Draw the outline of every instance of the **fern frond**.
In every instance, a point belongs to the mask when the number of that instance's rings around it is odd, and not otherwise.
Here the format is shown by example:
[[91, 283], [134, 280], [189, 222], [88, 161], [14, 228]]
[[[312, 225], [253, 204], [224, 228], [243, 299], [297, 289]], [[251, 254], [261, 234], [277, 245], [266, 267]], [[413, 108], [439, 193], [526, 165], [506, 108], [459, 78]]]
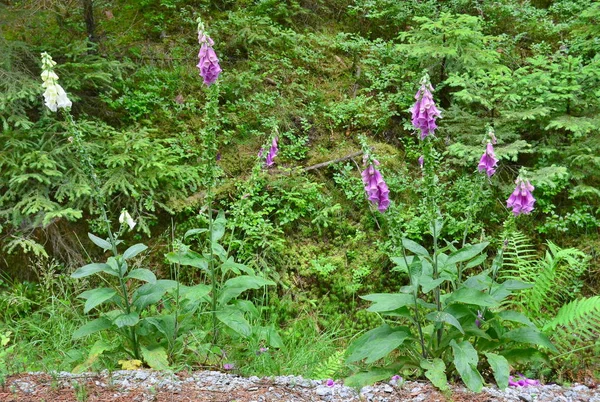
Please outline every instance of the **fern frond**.
[[312, 376], [315, 379], [324, 379], [335, 378], [335, 374], [341, 370], [344, 366], [344, 350], [341, 351], [337, 351], [326, 360], [320, 363], [315, 369]]
[[542, 331], [549, 336], [559, 351], [563, 354], [575, 351], [575, 349], [585, 344], [590, 344], [597, 343], [600, 338], [600, 296], [590, 297], [573, 301], [563, 306], [558, 312], [555, 318], [545, 324]]

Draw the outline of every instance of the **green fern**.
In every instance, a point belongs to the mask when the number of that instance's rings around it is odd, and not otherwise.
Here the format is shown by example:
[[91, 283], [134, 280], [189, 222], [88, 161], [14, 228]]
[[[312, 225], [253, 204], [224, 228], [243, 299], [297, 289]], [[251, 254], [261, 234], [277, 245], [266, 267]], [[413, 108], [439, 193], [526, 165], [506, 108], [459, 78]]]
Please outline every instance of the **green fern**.
[[337, 351], [326, 360], [320, 363], [315, 369], [312, 376], [315, 379], [324, 379], [335, 378], [335, 374], [339, 372], [344, 366], [344, 350], [341, 351]]
[[562, 307], [554, 318], [546, 323], [543, 328], [543, 332], [550, 336], [552, 341], [563, 356], [570, 354], [589, 345], [598, 343], [600, 336], [600, 296], [597, 296], [589, 298], [581, 299], [570, 302]]

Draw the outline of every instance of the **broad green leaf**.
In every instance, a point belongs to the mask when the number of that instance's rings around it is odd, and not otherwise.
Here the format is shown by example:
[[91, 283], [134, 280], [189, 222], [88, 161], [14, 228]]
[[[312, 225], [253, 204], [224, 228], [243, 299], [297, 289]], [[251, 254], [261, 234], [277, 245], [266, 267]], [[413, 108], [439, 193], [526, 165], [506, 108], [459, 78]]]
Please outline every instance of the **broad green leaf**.
[[408, 266], [409, 267], [412, 263], [415, 257], [411, 255], [410, 256], [406, 256], [406, 260], [403, 256], [397, 257], [390, 257], [391, 261], [395, 263], [397, 265], [391, 270], [394, 271], [404, 272], [408, 274], [409, 270]]
[[144, 251], [148, 248], [147, 246], [141, 243], [139, 243], [130, 247], [123, 253], [123, 257], [125, 260], [130, 259], [136, 256], [140, 253]]
[[141, 269], [136, 269], [129, 272], [129, 274], [124, 278], [127, 279], [136, 279], [150, 283], [155, 283], [157, 280], [155, 274], [149, 270], [144, 268], [139, 268]]
[[204, 233], [208, 231], [208, 229], [206, 228], [198, 228], [196, 229], [191, 229], [187, 231], [184, 235], [184, 238], [187, 238], [194, 235]]
[[158, 280], [154, 283], [147, 283], [141, 286], [134, 292], [132, 305], [133, 304], [139, 312], [150, 305], [158, 302], [168, 290], [174, 288], [177, 284], [177, 282], [172, 280]]
[[442, 391], [445, 391], [449, 389], [447, 380], [446, 371], [446, 367], [442, 359], [436, 358], [431, 361], [425, 360], [421, 360], [420, 365], [425, 371], [425, 375], [432, 383], [436, 387]]
[[184, 253], [171, 252], [166, 254], [166, 257], [169, 262], [186, 266], [190, 266], [204, 270], [208, 272], [208, 262], [206, 258], [200, 254], [193, 251], [188, 251]]
[[217, 318], [224, 324], [239, 334], [246, 338], [251, 336], [252, 332], [252, 327], [248, 322], [243, 315], [241, 311], [231, 306], [227, 306], [222, 310], [218, 310], [216, 313]]
[[435, 311], [429, 313], [424, 317], [431, 321], [441, 323], [446, 323], [453, 326], [459, 330], [464, 335], [464, 331], [458, 320], [454, 316], [447, 312], [443, 311]]
[[487, 259], [487, 255], [485, 254], [481, 254], [472, 260], [468, 262], [465, 266], [465, 269], [467, 269], [475, 267], [480, 265]]
[[424, 257], [429, 258], [429, 254], [427, 250], [422, 246], [415, 242], [409, 239], [403, 237], [402, 241], [403, 247], [417, 255], [423, 256]]
[[497, 313], [498, 317], [503, 320], [508, 321], [521, 323], [531, 327], [535, 325], [529, 320], [530, 319], [521, 313], [514, 311], [501, 311]]
[[[102, 272], [112, 271], [111, 267], [107, 264], [103, 263], [92, 263], [81, 267], [71, 274], [71, 278], [81, 278], [89, 276], [97, 273]], [[116, 275], [116, 272], [112, 274]]]
[[470, 288], [466, 288], [462, 287], [454, 292], [446, 299], [446, 303], [462, 303], [471, 304], [483, 307], [494, 307], [498, 305], [497, 301], [487, 293], [474, 289]]
[[438, 218], [431, 222], [429, 226], [430, 232], [433, 236], [434, 233], [439, 237], [440, 234], [444, 224], [443, 220]]
[[229, 257], [226, 261], [221, 264], [221, 270], [225, 275], [229, 271], [233, 271], [237, 275], [243, 272], [249, 275], [254, 275], [254, 271], [250, 268], [243, 264], [236, 263], [233, 257]]
[[366, 359], [366, 363], [371, 363], [384, 357], [403, 343], [407, 339], [411, 336], [410, 330], [406, 327], [401, 327], [391, 328], [387, 323], [382, 326], [367, 332], [350, 345], [348, 351], [347, 364], [361, 360]]
[[424, 293], [428, 293], [432, 290], [437, 287], [442, 283], [448, 279], [444, 278], [439, 278], [435, 280], [433, 280], [430, 276], [426, 276], [424, 275], [419, 279], [419, 283], [421, 286], [422, 290]]
[[112, 249], [112, 247], [110, 243], [104, 239], [101, 238], [91, 233], [88, 233], [88, 236], [93, 243], [104, 250], [108, 250]]
[[225, 215], [223, 209], [218, 212], [217, 218], [213, 221], [212, 230], [212, 241], [213, 245], [221, 239], [225, 233], [226, 223]]
[[505, 287], [506, 289], [511, 291], [532, 288], [534, 285], [530, 283], [526, 283], [518, 280], [516, 280], [510, 279], [512, 280], [507, 280], [503, 282], [502, 282], [501, 286]]
[[470, 342], [466, 341], [467, 340], [457, 343], [454, 339], [450, 341], [450, 345], [453, 349], [454, 359], [453, 361], [456, 369], [466, 386], [473, 392], [480, 392], [483, 386], [483, 379], [477, 369], [478, 357], [477, 352], [473, 347]]
[[73, 373], [81, 373], [87, 371], [98, 358], [100, 356], [106, 351], [110, 351], [117, 347], [119, 343], [110, 342], [103, 340], [97, 340], [91, 348], [88, 357], [85, 362], [77, 366], [73, 369]]
[[144, 360], [152, 369], [164, 371], [170, 370], [167, 354], [166, 350], [162, 347], [157, 345], [152, 347], [148, 347], [140, 346], [141, 353]]
[[275, 328], [273, 324], [268, 327], [267, 336], [267, 341], [270, 346], [276, 348], [283, 348], [284, 344], [282, 339], [278, 332]]
[[261, 277], [255, 276], [242, 275], [237, 277], [232, 278], [226, 281], [222, 288], [221, 294], [219, 295], [218, 302], [222, 305], [227, 304], [232, 299], [237, 297], [246, 290], [253, 289], [258, 289], [264, 286], [271, 286], [276, 284], [272, 281], [268, 280]]
[[502, 390], [508, 388], [508, 382], [510, 370], [509, 364], [507, 360], [504, 356], [499, 355], [489, 352], [484, 353], [487, 358], [489, 364], [492, 369], [498, 388]]
[[130, 326], [128, 327], [135, 326], [139, 321], [139, 315], [138, 313], [134, 311], [135, 312], [131, 312], [128, 314], [121, 314], [120, 316], [116, 317], [114, 321], [112, 322], [119, 328], [121, 328], [125, 326]]
[[502, 356], [504, 356], [511, 365], [524, 365], [533, 363], [538, 364], [549, 364], [548, 358], [541, 352], [535, 348], [528, 348], [512, 349], [512, 348], [502, 352]]
[[221, 244], [214, 242], [212, 245], [212, 253], [218, 257], [221, 262], [222, 262], [226, 261], [227, 257], [227, 252]]
[[534, 327], [522, 327], [507, 332], [502, 335], [502, 339], [506, 339], [515, 341], [521, 343], [525, 343], [543, 346], [549, 349], [554, 352], [558, 352], [557, 351], [556, 347], [550, 342], [549, 338]]
[[199, 284], [191, 287], [181, 285], [180, 288], [179, 294], [182, 299], [186, 299], [192, 301], [199, 301], [205, 298], [211, 291], [211, 286], [203, 284]]
[[101, 317], [91, 321], [77, 329], [72, 335], [72, 339], [75, 340], [91, 334], [97, 332], [110, 328], [112, 326], [112, 322], [104, 317]]
[[369, 307], [366, 311], [375, 312], [381, 312], [392, 311], [404, 306], [414, 304], [414, 299], [413, 295], [405, 294], [393, 294], [382, 293], [378, 294], [372, 294], [364, 296], [359, 296], [365, 300], [372, 301], [374, 304]]
[[398, 372], [394, 369], [376, 368], [372, 368], [368, 371], [364, 371], [356, 373], [349, 377], [344, 380], [344, 385], [357, 389], [359, 389], [365, 386], [374, 384], [376, 382], [388, 379]]
[[94, 308], [101, 304], [110, 299], [117, 294], [115, 290], [111, 288], [96, 288], [81, 293], [78, 297], [86, 300], [84, 308], [84, 313], [87, 313]]
[[143, 321], [145, 321], [156, 328], [169, 342], [173, 340], [175, 332], [175, 326], [176, 324], [174, 315], [164, 315], [162, 316], [144, 318]]
[[457, 264], [456, 263], [467, 261], [480, 254], [489, 244], [489, 242], [484, 242], [473, 245], [464, 247], [452, 253], [448, 258], [445, 265]]

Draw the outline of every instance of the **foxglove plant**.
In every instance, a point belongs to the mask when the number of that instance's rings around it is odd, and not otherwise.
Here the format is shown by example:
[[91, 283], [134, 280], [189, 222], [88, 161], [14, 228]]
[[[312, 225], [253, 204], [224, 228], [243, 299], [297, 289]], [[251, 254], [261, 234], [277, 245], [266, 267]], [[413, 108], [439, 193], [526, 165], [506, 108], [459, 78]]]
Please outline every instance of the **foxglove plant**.
[[386, 211], [390, 204], [389, 195], [389, 189], [382, 176], [375, 166], [379, 166], [379, 162], [375, 159], [367, 160], [369, 158], [365, 159], [366, 169], [361, 173], [363, 181], [368, 198], [368, 200], [378, 207], [378, 210], [382, 213]]
[[495, 173], [497, 165], [498, 160], [495, 156], [494, 149], [491, 141], [486, 144], [486, 149], [481, 157], [479, 162], [478, 169], [481, 172], [485, 171], [488, 177], [490, 177]]
[[219, 61], [213, 48], [214, 42], [208, 35], [205, 30], [202, 20], [199, 18], [197, 19], [198, 25], [198, 39], [201, 46], [198, 57], [199, 57], [199, 62], [197, 66], [199, 70], [199, 74], [203, 79], [205, 85], [209, 86], [215, 82], [222, 71], [219, 64]]
[[274, 165], [274, 159], [277, 155], [278, 151], [278, 136], [276, 136], [272, 139], [272, 143], [268, 153], [266, 157], [265, 165], [266, 167], [270, 167]]
[[423, 140], [428, 136], [433, 134], [437, 127], [436, 122], [436, 118], [441, 117], [441, 113], [437, 108], [433, 99], [432, 93], [434, 90], [430, 82], [428, 74], [425, 74], [421, 80], [421, 85], [415, 96], [416, 101], [411, 109], [412, 115], [412, 125], [421, 132], [420, 135], [421, 140]]
[[45, 104], [52, 112], [57, 112], [58, 108], [70, 108], [72, 104], [63, 88], [58, 83], [58, 75], [53, 71], [53, 67], [57, 64], [47, 52], [43, 52], [41, 55], [42, 59], [42, 71], [41, 75], [43, 82], [42, 86], [45, 90], [44, 94]]
[[516, 188], [507, 200], [507, 208], [512, 208], [512, 211], [515, 216], [522, 214], [528, 214], [533, 210], [536, 199], [533, 197], [532, 192], [535, 188], [529, 181], [519, 176], [516, 181]]

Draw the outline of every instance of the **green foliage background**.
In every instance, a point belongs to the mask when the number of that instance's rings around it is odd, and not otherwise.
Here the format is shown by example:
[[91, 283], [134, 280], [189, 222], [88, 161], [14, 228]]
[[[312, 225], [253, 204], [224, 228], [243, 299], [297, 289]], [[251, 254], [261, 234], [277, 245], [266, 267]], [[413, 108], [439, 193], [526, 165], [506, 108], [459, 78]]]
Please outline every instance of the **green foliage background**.
[[[5, 282], [36, 277], [35, 260], [49, 258], [66, 274], [90, 259], [86, 231], [102, 232], [90, 187], [61, 117], [46, 110], [41, 97], [39, 54], [45, 50], [55, 58], [61, 83], [73, 101], [73, 112], [85, 138], [85, 147], [96, 163], [113, 221], [124, 207], [140, 222], [135, 235], [156, 250], [167, 252], [171, 238], [203, 223], [201, 214], [206, 188], [199, 131], [210, 123], [218, 126], [220, 180], [216, 191], [216, 205], [226, 211], [230, 228], [225, 239], [236, 258], [274, 279], [280, 286], [269, 296], [274, 319], [280, 323], [309, 311], [321, 328], [367, 329], [375, 318], [359, 309], [358, 295], [398, 287], [403, 279], [390, 275], [392, 265], [386, 256], [394, 230], [421, 241], [429, 223], [423, 217], [425, 188], [418, 187], [417, 140], [411, 127], [409, 110], [423, 69], [430, 74], [443, 115], [437, 135], [446, 141], [436, 152], [439, 158], [441, 209], [449, 218], [443, 236], [451, 240], [499, 235], [508, 212], [504, 206], [519, 167], [527, 168], [538, 200], [533, 215], [519, 217], [518, 225], [539, 247], [545, 238], [561, 245], [578, 247], [593, 258], [579, 291], [593, 295], [600, 286], [597, 279], [600, 215], [600, 4], [590, 0], [512, 1], [268, 0], [228, 0], [192, 2], [183, 0], [94, 1], [95, 43], [89, 40], [80, 4], [64, 0], [46, 2], [18, 1], [0, 3], [0, 239], [2, 276]], [[366, 134], [380, 160], [393, 202], [388, 226], [367, 207], [360, 179], [360, 157], [309, 171], [301, 168], [345, 156], [359, 150], [358, 134]], [[194, 22], [198, 15], [206, 22], [221, 64], [218, 123], [204, 121], [205, 94], [196, 67], [198, 46]], [[500, 165], [492, 187], [483, 188], [475, 172], [487, 124], [495, 128]], [[257, 152], [277, 131], [281, 146], [275, 171], [253, 171]], [[159, 257], [153, 262], [155, 272], [169, 274], [169, 265]]]

